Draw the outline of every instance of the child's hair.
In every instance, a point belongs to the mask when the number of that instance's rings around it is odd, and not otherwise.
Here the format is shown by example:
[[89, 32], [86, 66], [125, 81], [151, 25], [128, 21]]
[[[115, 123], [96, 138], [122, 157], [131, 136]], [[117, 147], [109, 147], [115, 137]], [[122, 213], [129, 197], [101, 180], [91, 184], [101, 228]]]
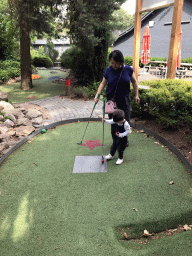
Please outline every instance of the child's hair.
[[118, 109], [114, 111], [113, 114], [113, 120], [114, 122], [118, 122], [124, 120], [125, 116], [124, 111], [119, 109]]

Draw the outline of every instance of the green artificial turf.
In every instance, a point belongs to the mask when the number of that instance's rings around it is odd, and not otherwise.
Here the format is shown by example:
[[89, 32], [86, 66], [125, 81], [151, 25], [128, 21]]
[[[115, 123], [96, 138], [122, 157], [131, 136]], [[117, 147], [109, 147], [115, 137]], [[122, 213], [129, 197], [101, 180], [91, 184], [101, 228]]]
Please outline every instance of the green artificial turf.
[[[151, 241], [144, 245], [123, 240], [122, 230], [126, 231], [129, 237], [134, 238], [141, 236], [145, 228], [151, 233], [165, 230], [171, 228], [176, 228], [181, 224], [192, 224], [192, 177], [189, 171], [176, 155], [152, 138], [135, 130], [129, 135], [130, 147], [126, 148], [123, 165], [116, 166], [117, 154], [108, 164], [108, 173], [72, 174], [76, 155], [88, 155], [93, 156], [102, 154], [102, 147], [97, 147], [91, 150], [87, 147], [76, 145], [81, 141], [87, 122], [64, 125], [38, 135], [21, 147], [5, 160], [1, 166], [0, 173], [0, 196], [1, 200], [0, 217], [0, 231], [1, 255], [12, 256], [60, 255], [87, 256], [93, 255], [97, 256], [146, 255], [191, 255], [192, 247], [192, 230], [171, 236]], [[84, 140], [102, 140], [102, 122], [90, 122]], [[105, 140], [104, 155], [108, 154], [111, 144], [110, 125], [105, 124]], [[174, 185], [169, 185], [170, 180], [174, 180]], [[139, 210], [134, 212], [133, 208]]]
[[[51, 97], [63, 94], [65, 91], [65, 84], [54, 83], [48, 79], [51, 77], [58, 76], [65, 78], [67, 74], [69, 73], [58, 70], [54, 70], [57, 73], [50, 73], [52, 70], [38, 70], [38, 75], [42, 76], [39, 79], [33, 80], [33, 87], [30, 91], [25, 91], [20, 89], [20, 83], [10, 84], [1, 85], [0, 88], [1, 91], [8, 93], [8, 96], [9, 102], [14, 103], [26, 102], [35, 100], [39, 99], [43, 99], [49, 97]], [[36, 97], [34, 98], [31, 97]]]

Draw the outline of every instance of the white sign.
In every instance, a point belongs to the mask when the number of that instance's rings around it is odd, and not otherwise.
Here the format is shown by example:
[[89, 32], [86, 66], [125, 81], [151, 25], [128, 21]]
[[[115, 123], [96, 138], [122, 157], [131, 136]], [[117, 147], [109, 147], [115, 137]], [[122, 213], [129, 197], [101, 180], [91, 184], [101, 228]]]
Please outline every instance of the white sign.
[[147, 10], [153, 9], [162, 8], [165, 6], [172, 4], [174, 4], [174, 0], [143, 0], [142, 11]]

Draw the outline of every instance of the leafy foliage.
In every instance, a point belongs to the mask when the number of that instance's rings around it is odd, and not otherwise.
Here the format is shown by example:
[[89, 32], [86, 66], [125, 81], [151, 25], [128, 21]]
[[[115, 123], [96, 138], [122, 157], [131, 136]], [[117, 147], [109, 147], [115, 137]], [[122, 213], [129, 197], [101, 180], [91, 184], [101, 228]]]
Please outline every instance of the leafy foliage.
[[[73, 43], [81, 49], [83, 53], [87, 58], [85, 66], [89, 69], [88, 73], [92, 75], [88, 76], [89, 82], [98, 81], [102, 79], [104, 68], [105, 70], [109, 43], [109, 39], [110, 29], [109, 22], [112, 18], [112, 13], [116, 10], [120, 8], [120, 5], [126, 0], [120, 0], [116, 1], [112, 0], [98, 0], [94, 1], [86, 0], [82, 1], [72, 0], [68, 3], [68, 7], [69, 29], [70, 29], [69, 33]], [[83, 77], [83, 73], [81, 76]]]
[[52, 62], [55, 62], [57, 59], [59, 55], [59, 53], [55, 48], [54, 50], [54, 45], [50, 38], [48, 38], [47, 43], [45, 46], [45, 47], [44, 51], [47, 56], [51, 58]]
[[[150, 86], [150, 90], [146, 90], [142, 89], [140, 91], [140, 105], [137, 105], [133, 100], [132, 105], [133, 111], [142, 116], [144, 113], [149, 115], [154, 118], [168, 129], [177, 129], [184, 124], [188, 125], [188, 126], [192, 127], [192, 88], [190, 82], [182, 80], [175, 80], [170, 79], [166, 80], [159, 80], [143, 82], [143, 84]], [[134, 98], [133, 91], [132, 93], [132, 98]]]
[[20, 64], [19, 62], [15, 61], [8, 60], [6, 61], [0, 61], [0, 80], [4, 82], [6, 81], [10, 78], [12, 78], [19, 77], [21, 73]]
[[7, 58], [13, 58], [16, 54], [17, 56], [18, 42], [17, 44], [18, 36], [18, 30], [15, 25], [14, 20], [11, 19], [9, 14], [9, 10], [7, 7], [7, 1], [5, 0], [1, 0], [0, 9], [0, 60], [3, 60]]
[[45, 55], [41, 55], [43, 56], [35, 56], [33, 60], [32, 59], [32, 64], [36, 67], [46, 67], [48, 68], [53, 66], [53, 62], [52, 62], [51, 58]]

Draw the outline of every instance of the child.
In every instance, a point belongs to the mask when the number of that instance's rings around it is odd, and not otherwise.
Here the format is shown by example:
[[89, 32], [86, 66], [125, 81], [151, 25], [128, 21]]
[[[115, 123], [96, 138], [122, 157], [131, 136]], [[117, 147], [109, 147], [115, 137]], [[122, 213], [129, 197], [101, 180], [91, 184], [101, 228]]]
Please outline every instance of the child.
[[129, 123], [125, 120], [125, 115], [123, 110], [118, 109], [114, 111], [113, 115], [113, 119], [107, 120], [103, 118], [102, 121], [109, 124], [115, 124], [116, 135], [113, 139], [113, 144], [112, 144], [110, 152], [110, 153], [104, 158], [108, 160], [113, 159], [113, 157], [116, 151], [118, 150], [118, 159], [116, 163], [118, 165], [122, 164], [123, 162], [123, 154], [125, 149], [127, 145], [128, 140], [127, 139], [127, 135], [131, 132]]

